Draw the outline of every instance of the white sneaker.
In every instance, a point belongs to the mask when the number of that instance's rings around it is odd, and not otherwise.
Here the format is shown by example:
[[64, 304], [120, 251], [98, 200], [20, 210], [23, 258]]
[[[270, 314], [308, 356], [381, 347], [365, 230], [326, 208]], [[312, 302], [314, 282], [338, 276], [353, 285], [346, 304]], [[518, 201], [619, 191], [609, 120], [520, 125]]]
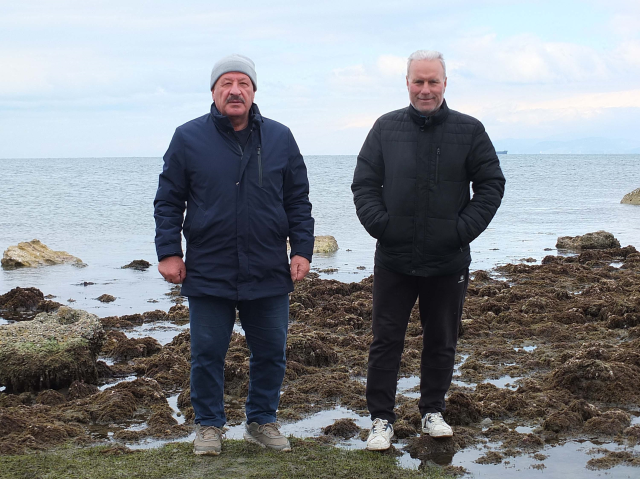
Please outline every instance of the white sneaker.
[[453, 430], [444, 420], [440, 412], [435, 413], [426, 413], [422, 420], [422, 431], [428, 434], [432, 437], [453, 437]]
[[391, 440], [393, 436], [393, 428], [391, 424], [389, 424], [387, 420], [376, 418], [373, 422], [372, 428], [367, 440], [367, 444], [366, 449], [375, 451], [386, 450], [391, 446]]

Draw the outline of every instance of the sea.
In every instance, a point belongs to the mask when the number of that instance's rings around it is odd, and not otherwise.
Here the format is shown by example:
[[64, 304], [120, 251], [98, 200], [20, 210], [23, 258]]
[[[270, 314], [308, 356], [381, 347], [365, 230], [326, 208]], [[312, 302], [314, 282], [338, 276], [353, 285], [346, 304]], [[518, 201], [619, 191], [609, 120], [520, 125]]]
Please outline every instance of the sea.
[[[168, 309], [172, 304], [167, 294], [171, 287], [158, 273], [154, 242], [153, 201], [163, 160], [159, 158], [68, 158], [0, 159], [0, 252], [20, 242], [38, 239], [52, 249], [65, 251], [83, 260], [85, 267], [63, 265], [0, 271], [0, 295], [16, 287], [36, 287], [59, 302], [103, 316], [139, 313], [154, 309]], [[514, 263], [530, 258], [540, 261], [544, 256], [558, 254], [555, 245], [558, 237], [604, 230], [613, 233], [623, 246], [632, 245], [640, 248], [640, 206], [619, 203], [624, 195], [640, 186], [640, 155], [508, 155], [500, 155], [501, 166], [507, 180], [503, 203], [486, 231], [472, 243], [472, 270], [490, 270], [499, 264]], [[306, 156], [316, 235], [333, 235], [340, 249], [334, 254], [315, 254], [311, 267], [322, 277], [347, 282], [359, 281], [372, 273], [375, 242], [361, 226], [356, 216], [350, 188], [357, 156]], [[147, 271], [137, 271], [121, 267], [139, 258], [153, 263]], [[94, 299], [104, 293], [117, 297], [113, 303], [102, 303]]]
[[[158, 272], [154, 244], [153, 202], [163, 158], [43, 158], [39, 159], [0, 159], [0, 251], [23, 241], [38, 239], [54, 250], [62, 250], [82, 259], [86, 266], [61, 265], [0, 271], [0, 295], [16, 287], [36, 287], [55, 301], [103, 316], [140, 313], [156, 309], [168, 310], [173, 304], [168, 294], [173, 286], [163, 280]], [[470, 270], [491, 270], [500, 264], [539, 261], [547, 255], [566, 254], [555, 249], [557, 237], [606, 230], [613, 234], [623, 246], [632, 245], [640, 248], [640, 206], [620, 204], [621, 197], [640, 186], [640, 155], [541, 155], [500, 155], [500, 162], [507, 180], [503, 203], [487, 230], [471, 245], [473, 262]], [[315, 254], [311, 268], [325, 278], [345, 282], [359, 281], [372, 274], [375, 242], [362, 228], [355, 213], [350, 186], [356, 161], [356, 156], [306, 156], [316, 235], [333, 235], [340, 248], [333, 254]], [[606, 472], [586, 470], [584, 466], [594, 448], [603, 446], [589, 441], [571, 441], [560, 447], [544, 448], [548, 457], [544, 473], [529, 456], [512, 458], [499, 465], [478, 465], [475, 461], [483, 452], [470, 447], [455, 455], [452, 465], [465, 467], [475, 477], [506, 477], [516, 472], [519, 479], [579, 477], [585, 479], [605, 475], [613, 479], [637, 477], [634, 468], [619, 466]], [[283, 426], [283, 433], [302, 437], [319, 435], [321, 428], [340, 418], [352, 418], [363, 428], [369, 428], [369, 420], [339, 406]], [[184, 328], [169, 324], [148, 330], [143, 327], [126, 333], [130, 336], [153, 336], [165, 345]], [[148, 260], [153, 265], [146, 271], [123, 269], [124, 265], [139, 259]], [[420, 463], [405, 452], [398, 460], [404, 468], [418, 468]], [[242, 426], [233, 426], [227, 433], [227, 438], [241, 438]], [[355, 439], [339, 446], [362, 449], [365, 443]], [[105, 304], [96, 299], [103, 294], [115, 296], [115, 301]], [[176, 395], [169, 398], [179, 421], [185, 420], [177, 415]], [[161, 443], [146, 442], [134, 447], [156, 447]], [[418, 377], [403, 379], [415, 386]], [[0, 325], [10, 322], [0, 316]]]

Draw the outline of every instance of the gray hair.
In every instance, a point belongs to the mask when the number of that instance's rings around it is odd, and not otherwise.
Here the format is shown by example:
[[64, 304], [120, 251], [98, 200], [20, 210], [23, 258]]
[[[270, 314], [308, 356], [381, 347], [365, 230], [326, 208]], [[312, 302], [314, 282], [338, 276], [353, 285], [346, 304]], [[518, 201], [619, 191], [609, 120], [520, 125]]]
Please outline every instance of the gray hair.
[[443, 68], [444, 74], [445, 79], [446, 77], [446, 65], [444, 59], [443, 54], [437, 51], [433, 50], [417, 50], [409, 56], [407, 64], [407, 77], [409, 74], [409, 69], [412, 61], [417, 60], [439, 60]]

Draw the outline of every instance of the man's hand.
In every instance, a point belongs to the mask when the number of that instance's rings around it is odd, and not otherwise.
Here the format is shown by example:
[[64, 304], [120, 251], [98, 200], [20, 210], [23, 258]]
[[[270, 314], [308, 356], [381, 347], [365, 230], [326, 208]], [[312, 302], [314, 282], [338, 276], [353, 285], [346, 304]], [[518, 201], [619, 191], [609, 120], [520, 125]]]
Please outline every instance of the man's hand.
[[308, 274], [310, 269], [310, 265], [309, 261], [305, 258], [301, 256], [296, 255], [292, 257], [290, 267], [291, 274], [291, 278], [294, 282], [301, 280]]
[[162, 259], [159, 263], [158, 270], [165, 280], [171, 283], [180, 284], [184, 281], [186, 274], [186, 268], [184, 262], [180, 256], [170, 256]]

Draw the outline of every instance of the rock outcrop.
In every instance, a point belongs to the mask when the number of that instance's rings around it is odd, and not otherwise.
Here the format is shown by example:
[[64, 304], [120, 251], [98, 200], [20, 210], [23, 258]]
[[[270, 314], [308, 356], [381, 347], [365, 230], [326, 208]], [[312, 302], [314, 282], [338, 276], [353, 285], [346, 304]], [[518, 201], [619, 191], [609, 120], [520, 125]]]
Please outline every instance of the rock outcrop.
[[611, 233], [601, 230], [596, 232], [574, 237], [569, 236], [559, 237], [556, 244], [556, 248], [560, 249], [575, 250], [577, 251], [591, 249], [599, 249], [620, 248], [620, 243]]
[[6, 269], [12, 269], [22, 267], [34, 267], [66, 263], [70, 263], [79, 266], [85, 266], [82, 260], [63, 251], [53, 251], [37, 239], [27, 242], [22, 242], [15, 246], [11, 246], [5, 250], [1, 262], [2, 267]]
[[39, 391], [45, 389], [58, 389], [70, 386], [74, 381], [97, 382], [96, 358], [104, 340], [104, 332], [99, 317], [81, 310], [75, 310], [63, 306], [55, 313], [40, 313], [32, 320], [0, 326], [0, 385], [5, 386], [8, 392], [18, 393], [26, 391]]
[[[327, 235], [321, 236], [314, 236], [314, 244], [313, 253], [333, 253], [339, 249], [338, 244], [336, 240], [333, 236]], [[287, 238], [287, 250], [290, 250], [290, 244]]]
[[148, 269], [151, 265], [152, 264], [145, 260], [135, 260], [130, 263], [124, 266], [122, 266], [122, 269], [132, 269], [140, 271], [144, 271]]
[[338, 244], [336, 240], [333, 236], [325, 235], [327, 236], [315, 236], [314, 246], [313, 253], [333, 253], [339, 249]]
[[621, 201], [622, 204], [625, 204], [640, 205], [640, 188], [638, 188], [625, 195]]

